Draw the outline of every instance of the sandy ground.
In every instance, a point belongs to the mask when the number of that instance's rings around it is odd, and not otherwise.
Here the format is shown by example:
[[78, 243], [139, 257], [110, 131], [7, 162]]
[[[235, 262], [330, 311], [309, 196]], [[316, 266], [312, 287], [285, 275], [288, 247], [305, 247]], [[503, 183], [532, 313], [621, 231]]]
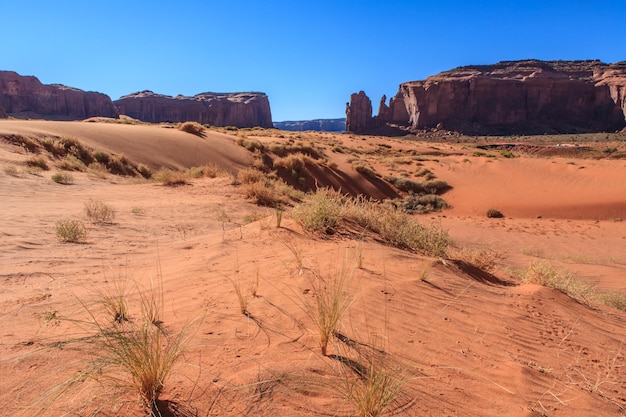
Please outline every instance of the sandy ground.
[[[192, 320], [190, 345], [167, 379], [160, 406], [164, 416], [350, 416], [355, 410], [344, 397], [346, 371], [338, 357], [360, 358], [372, 346], [384, 352], [385, 361], [404, 376], [404, 384], [389, 413], [410, 416], [626, 416], [626, 370], [624, 366], [626, 313], [605, 306], [580, 303], [555, 290], [535, 285], [521, 285], [512, 272], [542, 258], [604, 289], [626, 293], [626, 223], [618, 220], [626, 216], [626, 161], [522, 157], [511, 159], [478, 157], [462, 145], [436, 145], [387, 139], [338, 135], [327, 137], [348, 147], [388, 145], [395, 149], [418, 149], [429, 158], [420, 162], [454, 187], [443, 196], [453, 207], [444, 212], [419, 216], [423, 222], [441, 222], [459, 246], [492, 247], [506, 254], [492, 275], [452, 261], [431, 258], [380, 245], [372, 240], [322, 239], [303, 232], [286, 211], [281, 227], [277, 229], [273, 210], [250, 205], [229, 178], [199, 179], [179, 188], [114, 176], [100, 178], [76, 172], [74, 185], [59, 185], [50, 180], [51, 172], [29, 173], [23, 162], [29, 155], [9, 143], [0, 143], [0, 168], [16, 166], [18, 177], [0, 172], [0, 400], [0, 415], [70, 415], [143, 415], [135, 395], [122, 392], [104, 375], [89, 376], [63, 393], [64, 384], [90, 364], [89, 313], [94, 299], [120, 282], [127, 282], [132, 317], [137, 317], [136, 294], [152, 285], [162, 289], [164, 327], [174, 335]], [[0, 133], [70, 135], [93, 147], [123, 153], [137, 162], [182, 167], [205, 164], [209, 154], [214, 162], [237, 169], [249, 163], [251, 156], [234, 145], [234, 137], [214, 132], [203, 138], [160, 127], [85, 123], [0, 121]], [[354, 262], [360, 252], [363, 262], [350, 283], [355, 296], [341, 328], [342, 337], [333, 339], [327, 357], [321, 356], [314, 325], [307, 312], [316, 275], [332, 278]], [[117, 211], [112, 225], [89, 224], [85, 244], [60, 243], [55, 236], [55, 222], [61, 218], [86, 219], [83, 210], [88, 199], [103, 200]], [[383, 174], [399, 169], [384, 155], [365, 154], [362, 159]], [[245, 288], [258, 285], [255, 296], [248, 294], [248, 316], [241, 313], [233, 281]], [[350, 169], [346, 153], [327, 152], [347, 178], [359, 178]], [[506, 214], [504, 219], [488, 219], [484, 212], [493, 206]]]

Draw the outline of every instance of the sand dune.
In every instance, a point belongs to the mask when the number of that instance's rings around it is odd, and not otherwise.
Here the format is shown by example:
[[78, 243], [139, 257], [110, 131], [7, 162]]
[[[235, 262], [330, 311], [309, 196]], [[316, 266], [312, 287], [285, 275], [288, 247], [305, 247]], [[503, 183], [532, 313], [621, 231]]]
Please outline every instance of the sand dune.
[[[121, 278], [129, 281], [129, 301], [136, 300], [138, 288], [162, 281], [165, 329], [175, 334], [192, 318], [201, 318], [187, 351], [166, 382], [161, 405], [164, 415], [351, 416], [354, 408], [341, 394], [345, 387], [339, 356], [355, 357], [357, 347], [368, 353], [368, 344], [384, 349], [387, 362], [406, 373], [405, 384], [390, 409], [393, 416], [621, 416], [626, 410], [626, 375], [623, 367], [626, 313], [603, 305], [576, 301], [557, 290], [532, 284], [522, 285], [513, 272], [537, 260], [547, 261], [605, 289], [626, 293], [626, 223], [614, 220], [624, 216], [624, 160], [549, 159], [530, 157], [487, 159], [457, 145], [414, 143], [336, 135], [329, 139], [352, 148], [363, 145], [362, 160], [383, 175], [427, 168], [454, 187], [444, 195], [454, 208], [418, 217], [424, 223], [441, 222], [459, 246], [490, 247], [503, 251], [504, 257], [492, 272], [481, 271], [451, 259], [435, 259], [382, 245], [369, 235], [353, 240], [336, 236], [321, 238], [304, 231], [286, 212], [281, 228], [275, 226], [274, 210], [251, 205], [230, 178], [196, 179], [180, 188], [115, 176], [100, 178], [77, 172], [73, 185], [63, 186], [50, 181], [50, 172], [28, 173], [23, 162], [29, 155], [14, 145], [0, 142], [0, 167], [17, 166], [18, 176], [0, 173], [0, 286], [0, 393], [1, 415], [32, 415], [45, 405], [45, 393], [60, 386], [87, 365], [89, 344], [79, 339], [86, 333], [78, 321], [90, 319], [84, 307]], [[155, 166], [187, 167], [212, 161], [238, 169], [251, 161], [251, 155], [234, 144], [234, 137], [209, 131], [204, 139], [163, 127], [23, 121], [2, 121], [0, 133], [70, 135], [95, 148], [103, 148]], [[340, 329], [342, 337], [332, 339], [328, 357], [321, 356], [315, 328], [305, 306], [313, 300], [312, 281], [318, 273], [327, 279], [355, 260], [361, 252], [363, 267], [354, 269], [354, 300]], [[77, 384], [51, 405], [44, 415], [88, 415], [96, 409], [103, 415], [142, 416], [142, 407], [134, 395], [117, 392], [106, 379], [96, 377]], [[55, 221], [66, 218], [83, 219], [89, 232], [85, 245], [60, 243], [54, 234]], [[419, 167], [368, 152], [381, 144], [433, 153]], [[117, 211], [112, 225], [88, 224], [83, 211], [89, 198], [104, 201]], [[328, 145], [326, 154], [351, 181], [361, 181], [344, 153], [334, 153]], [[248, 315], [241, 314], [233, 281], [238, 280], [245, 290], [258, 279], [258, 290], [248, 298]], [[503, 219], [487, 219], [484, 211], [494, 206], [508, 215]], [[133, 318], [139, 316], [135, 304], [131, 303]]]

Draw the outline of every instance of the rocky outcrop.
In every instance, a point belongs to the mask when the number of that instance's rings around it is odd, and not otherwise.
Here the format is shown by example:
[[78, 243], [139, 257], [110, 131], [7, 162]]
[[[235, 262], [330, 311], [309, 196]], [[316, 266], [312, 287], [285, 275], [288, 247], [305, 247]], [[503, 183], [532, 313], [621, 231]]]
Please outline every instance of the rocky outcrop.
[[362, 90], [358, 93], [352, 94], [350, 98], [350, 102], [346, 104], [346, 131], [357, 133], [364, 133], [369, 131], [373, 128], [372, 113], [372, 106], [371, 101]]
[[320, 119], [301, 121], [294, 121], [274, 122], [274, 127], [278, 129], [290, 131], [311, 131], [334, 132], [341, 132], [345, 130], [346, 122], [345, 117], [340, 119]]
[[[365, 130], [350, 130], [357, 132], [379, 129], [383, 125], [398, 125], [413, 130], [439, 128], [474, 134], [551, 133], [563, 133], [593, 131], [613, 131], [621, 129], [626, 125], [626, 63], [606, 64], [599, 61], [547, 61], [528, 60], [503, 62], [492, 65], [462, 67], [429, 77], [425, 80], [402, 83], [388, 107], [382, 99], [378, 116], [359, 120], [359, 127], [366, 126]], [[350, 104], [347, 113], [355, 113]], [[366, 97], [359, 97], [359, 102], [365, 101]]]
[[248, 93], [203, 93], [191, 97], [179, 95], [175, 97], [158, 94], [148, 91], [144, 91], [124, 96], [114, 102], [120, 113], [143, 121], [155, 123], [164, 122], [177, 122], [194, 121], [215, 126], [257, 127], [256, 126], [269, 128], [273, 127], [268, 97], [263, 93], [252, 92]]
[[39, 118], [61, 120], [79, 120], [96, 116], [118, 118], [118, 112], [110, 97], [104, 94], [95, 92], [86, 92], [82, 90], [57, 84], [49, 85], [44, 85], [35, 76], [22, 76], [12, 71], [0, 71], [0, 117], [12, 116], [18, 118]]

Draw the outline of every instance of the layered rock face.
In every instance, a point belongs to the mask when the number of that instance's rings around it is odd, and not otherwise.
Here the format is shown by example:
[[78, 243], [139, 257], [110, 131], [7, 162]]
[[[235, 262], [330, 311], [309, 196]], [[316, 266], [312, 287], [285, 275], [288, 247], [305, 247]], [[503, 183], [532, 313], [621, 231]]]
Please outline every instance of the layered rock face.
[[272, 128], [271, 112], [268, 97], [263, 93], [203, 93], [191, 97], [179, 95], [175, 97], [157, 94], [150, 91], [144, 91], [125, 96], [114, 102], [120, 113], [143, 121], [155, 123], [164, 122], [177, 122], [194, 121], [215, 126], [258, 127]]
[[95, 92], [89, 92], [57, 84], [49, 85], [44, 85], [35, 76], [22, 76], [12, 71], [0, 71], [0, 117], [10, 116], [20, 118], [41, 118], [61, 120], [78, 120], [96, 116], [118, 118], [118, 112], [110, 97], [104, 94]]
[[[528, 60], [504, 62], [492, 65], [462, 67], [429, 77], [425, 80], [403, 83], [387, 107], [382, 99], [379, 115], [368, 120], [358, 120], [359, 126], [366, 125], [365, 131], [376, 129], [383, 125], [393, 124], [405, 126], [413, 130], [440, 128], [475, 134], [548, 133], [562, 133], [592, 131], [614, 131], [626, 127], [626, 63], [606, 64], [599, 61], [547, 61]], [[353, 109], [349, 108], [349, 114], [354, 114]]]
[[346, 131], [358, 133], [365, 133], [372, 129], [373, 125], [372, 116], [372, 106], [371, 101], [363, 91], [351, 95], [349, 103], [346, 103]]

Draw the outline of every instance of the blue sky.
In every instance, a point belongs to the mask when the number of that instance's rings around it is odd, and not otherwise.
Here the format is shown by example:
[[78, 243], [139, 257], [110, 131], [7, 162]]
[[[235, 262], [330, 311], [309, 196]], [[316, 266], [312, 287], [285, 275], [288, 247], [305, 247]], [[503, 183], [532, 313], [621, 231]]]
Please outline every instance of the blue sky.
[[239, 0], [117, 1], [57, 1], [0, 0], [0, 69], [36, 76], [44, 83], [60, 83], [87, 90], [105, 92], [114, 100], [125, 94], [148, 89], [158, 93], [192, 95], [203, 92], [263, 91], [269, 95], [274, 121], [345, 117], [345, 105], [351, 93], [363, 90], [372, 98], [375, 113], [382, 93], [392, 97], [401, 82], [419, 79], [459, 66], [529, 58], [546, 59], [599, 59], [608, 63], [626, 60], [626, 0], [566, 1], [480, 1], [407, 1], [395, 0], [327, 1]]

